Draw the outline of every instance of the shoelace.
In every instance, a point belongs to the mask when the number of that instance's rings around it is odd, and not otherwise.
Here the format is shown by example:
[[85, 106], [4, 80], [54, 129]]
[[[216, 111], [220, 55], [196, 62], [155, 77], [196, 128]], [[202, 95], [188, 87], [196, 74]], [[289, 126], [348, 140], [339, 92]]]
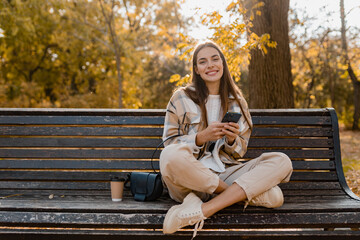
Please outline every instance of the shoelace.
[[202, 229], [204, 224], [204, 219], [201, 220], [196, 222], [194, 229], [193, 236], [191, 240], [192, 240], [196, 237], [197, 233], [197, 231]]

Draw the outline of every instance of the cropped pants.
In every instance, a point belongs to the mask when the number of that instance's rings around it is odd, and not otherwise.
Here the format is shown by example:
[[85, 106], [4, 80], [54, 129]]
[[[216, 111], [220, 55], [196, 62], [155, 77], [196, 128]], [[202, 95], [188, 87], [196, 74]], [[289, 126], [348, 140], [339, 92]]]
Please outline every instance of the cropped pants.
[[225, 172], [218, 174], [206, 167], [199, 161], [194, 156], [189, 146], [181, 143], [182, 144], [171, 144], [164, 148], [160, 156], [160, 170], [164, 181], [168, 189], [170, 197], [180, 203], [191, 192], [195, 192], [204, 201], [212, 195], [219, 185], [219, 178], [229, 185], [234, 183], [238, 184], [243, 189], [246, 194], [248, 201], [260, 194], [283, 182], [289, 182], [292, 171], [292, 163], [288, 156], [282, 153], [274, 152], [264, 153], [258, 157], [247, 162], [228, 166]]

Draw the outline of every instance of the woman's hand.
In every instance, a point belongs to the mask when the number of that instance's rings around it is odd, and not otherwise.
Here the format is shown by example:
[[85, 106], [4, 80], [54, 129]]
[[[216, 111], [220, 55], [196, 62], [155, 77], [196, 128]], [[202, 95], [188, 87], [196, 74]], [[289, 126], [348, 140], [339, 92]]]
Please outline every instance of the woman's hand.
[[207, 127], [207, 128], [202, 131], [198, 132], [196, 136], [196, 144], [197, 146], [201, 146], [205, 143], [209, 141], [215, 141], [221, 138], [226, 134], [223, 130], [224, 128], [227, 123], [214, 122]]
[[230, 145], [232, 145], [237, 137], [240, 133], [239, 128], [240, 128], [238, 123], [230, 122], [228, 124], [227, 122], [222, 130], [222, 131], [226, 137], [227, 143]]

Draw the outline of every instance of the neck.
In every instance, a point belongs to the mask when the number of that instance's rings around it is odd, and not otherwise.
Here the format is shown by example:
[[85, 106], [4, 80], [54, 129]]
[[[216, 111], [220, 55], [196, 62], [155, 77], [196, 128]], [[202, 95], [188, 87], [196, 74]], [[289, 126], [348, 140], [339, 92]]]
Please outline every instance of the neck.
[[211, 95], [218, 95], [219, 93], [219, 88], [220, 82], [215, 82], [211, 83], [206, 83], [207, 88], [208, 88], [210, 96]]

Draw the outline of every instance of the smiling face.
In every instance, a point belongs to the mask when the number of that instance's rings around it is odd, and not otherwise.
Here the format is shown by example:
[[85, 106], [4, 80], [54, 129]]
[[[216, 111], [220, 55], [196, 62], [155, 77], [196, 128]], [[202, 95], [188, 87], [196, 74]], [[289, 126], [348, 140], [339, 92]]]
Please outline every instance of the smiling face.
[[215, 84], [219, 85], [222, 75], [223, 77], [223, 62], [220, 56], [220, 54], [215, 48], [211, 47], [205, 47], [199, 51], [197, 55], [196, 64], [194, 68], [195, 72], [204, 80], [207, 86]]

